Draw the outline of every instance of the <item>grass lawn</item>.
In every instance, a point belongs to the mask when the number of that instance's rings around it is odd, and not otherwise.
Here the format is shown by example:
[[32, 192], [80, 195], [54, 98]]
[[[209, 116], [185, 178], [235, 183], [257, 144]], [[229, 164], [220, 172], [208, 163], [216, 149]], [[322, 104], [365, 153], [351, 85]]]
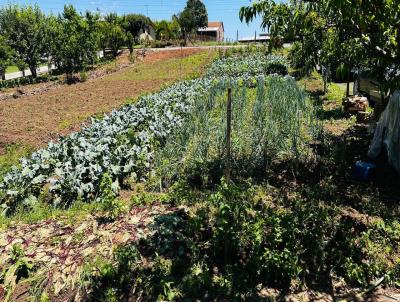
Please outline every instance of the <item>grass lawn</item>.
[[6, 70], [6, 74], [9, 73], [14, 73], [19, 71], [18, 67], [14, 65], [10, 65], [12, 66], [8, 66]]

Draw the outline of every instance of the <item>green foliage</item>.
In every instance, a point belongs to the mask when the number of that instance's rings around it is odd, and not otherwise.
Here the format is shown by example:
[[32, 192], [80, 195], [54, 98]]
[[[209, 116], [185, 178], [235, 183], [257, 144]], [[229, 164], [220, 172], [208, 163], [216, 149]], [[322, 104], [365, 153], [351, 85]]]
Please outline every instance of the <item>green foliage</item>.
[[0, 181], [2, 180], [4, 175], [9, 172], [14, 165], [18, 165], [19, 159], [23, 157], [29, 156], [33, 151], [33, 148], [27, 145], [8, 145], [10, 146], [6, 146], [4, 155], [0, 155]]
[[80, 81], [82, 82], [86, 82], [88, 79], [88, 73], [86, 71], [82, 71], [81, 73], [80, 71]]
[[206, 8], [204, 4], [201, 0], [188, 0], [185, 7], [183, 11], [178, 14], [178, 15], [173, 17], [173, 21], [178, 23], [180, 27], [182, 35], [182, 40], [183, 38], [185, 44], [187, 43], [188, 35], [198, 29], [198, 28], [207, 26], [208, 20], [208, 14]]
[[88, 13], [85, 17], [79, 14], [72, 5], [66, 5], [62, 14], [59, 15], [58, 18], [50, 17], [48, 31], [50, 47], [49, 51], [53, 61], [59, 70], [67, 74], [67, 79], [71, 82], [73, 73], [83, 70], [88, 65], [93, 65], [97, 59], [97, 23], [99, 16]]
[[27, 278], [32, 270], [34, 270], [34, 265], [25, 258], [24, 252], [22, 248], [19, 244], [14, 244], [9, 252], [10, 253], [11, 265], [7, 269], [3, 268], [0, 272], [0, 282], [5, 285], [6, 294], [5, 294], [4, 301], [9, 301], [12, 293], [19, 281], [23, 278]]
[[[232, 159], [234, 175], [239, 177], [263, 175], [268, 172], [271, 162], [278, 160], [287, 161], [294, 173], [298, 172], [296, 168], [299, 163], [308, 160], [312, 152], [308, 145], [319, 132], [320, 126], [315, 118], [315, 112], [312, 105], [292, 78], [276, 76], [272, 76], [261, 80], [250, 79], [248, 83], [243, 82], [232, 85], [232, 113], [234, 122], [232, 128]], [[175, 132], [174, 136], [156, 155], [157, 176], [161, 179], [163, 186], [167, 186], [181, 177], [188, 179], [192, 185], [197, 186], [209, 185], [218, 182], [223, 172], [225, 151], [226, 121], [226, 86], [210, 90], [209, 94], [198, 100], [189, 120]], [[230, 72], [237, 72], [234, 68]], [[257, 88], [248, 88], [247, 85]]]
[[339, 64], [345, 64], [348, 70], [354, 67], [366, 67], [373, 70], [380, 83], [385, 84], [386, 89], [395, 87], [399, 82], [400, 74], [398, 67], [399, 59], [398, 43], [399, 33], [397, 25], [399, 21], [398, 15], [392, 13], [399, 10], [399, 1], [379, 2], [373, 1], [365, 2], [353, 1], [349, 2], [332, 0], [316, 1], [292, 1], [280, 2], [272, 0], [256, 1], [249, 6], [241, 8], [240, 19], [248, 22], [254, 19], [257, 15], [261, 15], [263, 20], [262, 25], [269, 28], [271, 35], [270, 49], [280, 45], [275, 42], [285, 38], [297, 42], [292, 52], [294, 66], [302, 67], [304, 73], [309, 74], [315, 67], [323, 65], [334, 73]]
[[108, 173], [105, 173], [102, 178], [100, 184], [98, 202], [100, 211], [103, 218], [113, 221], [119, 216], [122, 210], [121, 205], [117, 199], [117, 193], [119, 189], [118, 181], [113, 182], [112, 179]]
[[57, 81], [59, 77], [53, 76], [43, 75], [35, 78], [31, 76], [20, 78], [8, 80], [0, 81], [0, 88], [12, 88], [21, 86], [26, 85], [34, 84], [43, 83], [51, 81]]
[[13, 53], [11, 48], [7, 43], [6, 39], [2, 36], [0, 34], [0, 76], [1, 80], [3, 80], [7, 67], [10, 65]]
[[34, 78], [38, 75], [36, 70], [40, 63], [42, 57], [45, 55], [47, 42], [46, 37], [46, 17], [38, 6], [27, 6], [9, 5], [0, 9], [0, 32], [5, 38], [8, 44], [14, 52], [14, 61], [23, 61], [30, 69]]
[[201, 0], [188, 0], [186, 4], [185, 10], [189, 10], [192, 13], [194, 21], [194, 29], [200, 28], [202, 27], [206, 27], [208, 22], [208, 14], [206, 8], [204, 4]]
[[139, 35], [140, 31], [144, 31], [147, 28], [152, 25], [152, 21], [147, 17], [143, 15], [137, 14], [127, 14], [122, 17], [121, 22], [121, 26], [124, 30], [127, 35], [130, 34], [133, 39], [134, 43], [138, 43], [139, 41]]
[[111, 49], [111, 51], [114, 57], [118, 56], [118, 52], [121, 48], [126, 42], [126, 35], [121, 25], [123, 21], [119, 16], [114, 13], [111, 13], [106, 16], [104, 21], [100, 23], [101, 40], [100, 43], [103, 49], [107, 48]]
[[93, 298], [105, 297], [111, 291], [116, 299], [137, 299], [140, 295], [144, 300], [171, 301], [213, 300], [259, 301], [258, 292], [259, 288], [274, 288], [285, 291], [299, 289], [326, 281], [326, 274], [344, 278], [348, 284], [367, 287], [372, 280], [384, 276], [387, 284], [399, 283], [399, 266], [393, 257], [397, 253], [400, 240], [400, 227], [397, 221], [390, 222], [376, 221], [366, 229], [356, 221], [341, 213], [335, 206], [331, 207], [319, 201], [315, 191], [309, 198], [276, 196], [271, 203], [269, 190], [247, 184], [229, 185], [223, 181], [216, 191], [211, 193], [191, 191], [184, 183], [176, 184], [166, 199], [175, 205], [181, 205], [181, 209], [175, 213], [160, 216], [152, 227], [153, 235], [135, 244], [120, 248], [115, 255], [116, 265], [108, 263], [96, 274], [92, 276], [87, 284]]

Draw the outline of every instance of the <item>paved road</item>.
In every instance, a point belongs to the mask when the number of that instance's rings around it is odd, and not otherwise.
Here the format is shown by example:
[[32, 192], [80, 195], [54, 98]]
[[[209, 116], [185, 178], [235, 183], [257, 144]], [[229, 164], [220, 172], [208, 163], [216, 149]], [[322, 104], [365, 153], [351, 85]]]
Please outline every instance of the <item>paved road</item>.
[[[23, 73], [20, 71], [21, 72], [7, 73], [6, 72], [5, 79], [7, 80], [21, 78], [23, 77]], [[38, 76], [40, 74], [48, 73], [49, 71], [49, 70], [48, 66], [42, 66], [37, 69]], [[27, 76], [31, 75], [31, 71], [28, 69], [26, 69], [25, 72], [25, 76]], [[102, 58], [103, 56], [103, 51], [99, 51], [98, 54], [99, 58]], [[55, 70], [56, 68], [54, 64], [51, 66], [51, 70]]]
[[[23, 77], [23, 76], [22, 72], [16, 72], [12, 73], [7, 73], [5, 76], [6, 80], [14, 79]], [[37, 69], [37, 73], [39, 74], [48, 73], [49, 71], [49, 70], [48, 66], [42, 66]], [[31, 75], [31, 71], [28, 69], [26, 70], [25, 71], [25, 75], [27, 76]], [[51, 70], [55, 69], [55, 67], [56, 66], [52, 65]]]

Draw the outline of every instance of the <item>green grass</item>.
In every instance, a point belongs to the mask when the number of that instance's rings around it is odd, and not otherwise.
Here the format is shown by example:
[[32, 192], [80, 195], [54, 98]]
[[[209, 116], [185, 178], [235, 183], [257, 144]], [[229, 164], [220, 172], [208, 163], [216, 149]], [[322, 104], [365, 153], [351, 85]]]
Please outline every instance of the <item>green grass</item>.
[[80, 220], [85, 218], [89, 214], [94, 213], [97, 209], [96, 207], [97, 205], [93, 203], [89, 204], [90, 203], [76, 202], [69, 210], [57, 209], [43, 202], [38, 202], [31, 211], [17, 211], [16, 214], [10, 217], [5, 217], [0, 214], [0, 230], [3, 230], [17, 223], [29, 224], [49, 219], [62, 220], [67, 222], [71, 224], [75, 223]]
[[12, 66], [8, 66], [6, 70], [6, 74], [9, 73], [14, 73], [19, 71], [18, 67], [14, 65], [10, 65]]
[[6, 151], [4, 155], [0, 155], [0, 183], [7, 172], [9, 172], [12, 167], [12, 166], [17, 165], [19, 164], [19, 160], [20, 158], [29, 156], [33, 151], [33, 147], [26, 145], [20, 144], [18, 144], [14, 145], [10, 145], [6, 147]]
[[346, 91], [346, 87], [342, 85], [335, 83], [330, 83], [328, 86], [328, 91], [326, 95], [326, 100], [330, 102], [335, 102], [336, 104], [341, 105], [343, 97], [345, 97]]
[[[20, 71], [17, 66], [13, 65], [9, 65], [11, 66], [8, 66], [6, 70], [6, 74], [11, 73], [19, 72]], [[40, 64], [39, 67], [43, 67], [48, 65], [47, 64]], [[25, 68], [28, 69], [28, 68], [29, 67]]]
[[118, 74], [112, 75], [107, 79], [112, 80], [129, 80], [140, 81], [151, 80], [155, 81], [160, 80], [169, 80], [172, 82], [181, 79], [186, 79], [196, 77], [200, 75], [203, 67], [213, 60], [217, 56], [217, 52], [211, 51], [207, 52], [203, 52], [181, 58], [172, 58], [152, 63], [140, 63], [126, 72]]

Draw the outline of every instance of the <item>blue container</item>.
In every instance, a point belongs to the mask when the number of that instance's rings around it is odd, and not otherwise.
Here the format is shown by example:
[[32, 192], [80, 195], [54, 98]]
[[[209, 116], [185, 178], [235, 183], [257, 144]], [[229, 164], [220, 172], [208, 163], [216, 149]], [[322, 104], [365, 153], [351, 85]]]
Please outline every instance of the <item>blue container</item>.
[[353, 175], [356, 180], [361, 181], [371, 181], [376, 170], [376, 165], [372, 163], [357, 161], [354, 168], [354, 173]]

